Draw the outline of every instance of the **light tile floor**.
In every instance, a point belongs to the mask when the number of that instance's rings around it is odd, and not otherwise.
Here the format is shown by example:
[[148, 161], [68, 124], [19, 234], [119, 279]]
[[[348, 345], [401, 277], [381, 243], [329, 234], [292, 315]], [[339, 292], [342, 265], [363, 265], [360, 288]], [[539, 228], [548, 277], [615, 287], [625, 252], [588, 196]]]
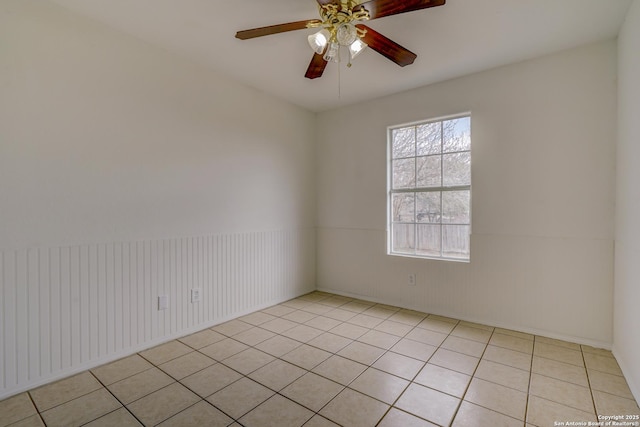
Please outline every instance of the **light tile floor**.
[[640, 416], [640, 411], [611, 352], [571, 343], [319, 292], [315, 292], [234, 320], [0, 402], [0, 426], [171, 426], [322, 427], [340, 425], [348, 427], [477, 426], [554, 426], [556, 422], [597, 422], [599, 415]]

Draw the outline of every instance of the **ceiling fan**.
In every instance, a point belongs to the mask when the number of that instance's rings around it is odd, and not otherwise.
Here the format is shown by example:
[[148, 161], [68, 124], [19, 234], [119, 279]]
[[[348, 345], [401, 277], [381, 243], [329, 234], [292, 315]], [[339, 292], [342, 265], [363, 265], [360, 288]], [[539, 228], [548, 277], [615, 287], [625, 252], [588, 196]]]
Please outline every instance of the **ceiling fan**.
[[322, 28], [316, 33], [308, 36], [308, 42], [315, 53], [304, 76], [310, 79], [321, 77], [328, 62], [340, 62], [340, 47], [345, 47], [349, 49], [349, 67], [352, 60], [367, 46], [399, 65], [403, 67], [413, 63], [417, 55], [367, 26], [361, 22], [393, 15], [444, 5], [447, 0], [371, 0], [360, 3], [356, 0], [317, 0], [321, 19], [313, 19], [269, 26], [240, 31], [236, 32], [236, 38], [243, 40], [279, 33], [309, 28]]

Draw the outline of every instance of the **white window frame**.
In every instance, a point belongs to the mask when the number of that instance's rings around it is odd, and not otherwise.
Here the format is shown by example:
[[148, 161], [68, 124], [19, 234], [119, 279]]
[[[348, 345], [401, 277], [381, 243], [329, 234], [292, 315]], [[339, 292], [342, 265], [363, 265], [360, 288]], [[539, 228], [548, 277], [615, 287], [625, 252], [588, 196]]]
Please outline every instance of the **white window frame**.
[[[471, 240], [472, 214], [471, 210], [472, 202], [472, 177], [468, 185], [446, 186], [445, 187], [443, 181], [439, 187], [418, 187], [402, 189], [393, 189], [393, 131], [399, 129], [415, 127], [416, 128], [422, 125], [441, 122], [449, 120], [469, 117], [470, 123], [470, 131], [472, 127], [470, 112], [434, 118], [420, 121], [391, 126], [387, 127], [387, 222], [386, 229], [387, 241], [387, 255], [415, 258], [460, 262], [469, 263], [471, 259]], [[440, 225], [440, 256], [421, 254], [414, 249], [414, 253], [406, 252], [394, 252], [393, 249], [393, 194], [407, 193], [440, 192], [442, 202], [442, 193], [450, 191], [458, 191], [460, 190], [469, 191], [469, 223], [459, 225], [468, 225], [469, 229], [469, 253], [467, 258], [451, 257], [444, 256], [442, 244], [443, 236], [442, 229], [443, 225], [457, 225], [442, 222], [442, 217], [436, 225]], [[424, 225], [429, 224], [418, 222], [414, 215], [414, 221], [405, 223], [415, 225], [414, 232], [414, 242], [417, 242], [418, 225]], [[420, 156], [416, 153], [411, 157], [405, 157], [417, 159]], [[473, 147], [469, 147], [469, 156]], [[441, 180], [443, 172], [441, 165]], [[466, 150], [459, 152], [468, 152]]]

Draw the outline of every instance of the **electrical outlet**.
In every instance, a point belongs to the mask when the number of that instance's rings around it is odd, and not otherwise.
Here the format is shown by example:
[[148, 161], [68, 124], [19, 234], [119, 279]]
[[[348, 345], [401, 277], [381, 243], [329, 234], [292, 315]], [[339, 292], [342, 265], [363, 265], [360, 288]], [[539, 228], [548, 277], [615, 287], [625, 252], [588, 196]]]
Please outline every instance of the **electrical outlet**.
[[195, 303], [200, 302], [201, 298], [201, 290], [197, 288], [193, 288], [192, 290], [191, 288], [191, 303]]
[[414, 273], [410, 273], [408, 276], [408, 280], [407, 282], [409, 286], [415, 286], [416, 284], [416, 274]]
[[164, 310], [168, 309], [169, 305], [169, 300], [168, 295], [162, 295], [158, 296], [158, 310]]

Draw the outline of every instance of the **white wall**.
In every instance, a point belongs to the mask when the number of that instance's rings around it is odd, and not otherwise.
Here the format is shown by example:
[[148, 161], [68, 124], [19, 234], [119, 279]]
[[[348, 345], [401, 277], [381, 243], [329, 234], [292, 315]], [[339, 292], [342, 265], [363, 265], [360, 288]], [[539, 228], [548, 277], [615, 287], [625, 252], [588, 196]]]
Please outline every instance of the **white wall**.
[[[194, 64], [46, 2], [35, 0], [7, 0], [0, 2], [0, 361], [0, 398], [49, 380], [55, 379], [222, 320], [304, 293], [315, 288], [314, 115], [241, 85]], [[203, 288], [203, 301], [192, 305], [186, 299], [191, 286]], [[156, 310], [156, 296], [168, 293], [171, 303], [168, 311]]]
[[640, 136], [640, 55], [640, 0], [635, 0], [628, 13], [618, 41], [619, 68], [618, 97], [617, 191], [616, 205], [615, 261], [614, 315], [614, 353], [623, 370], [636, 399], [640, 401], [640, 329], [640, 222]]
[[[318, 115], [318, 252], [317, 271], [319, 288], [410, 307], [430, 312], [607, 347], [612, 343], [613, 295], [613, 229], [615, 174], [616, 99], [616, 45], [612, 40], [426, 87]], [[472, 212], [471, 263], [420, 260], [386, 255], [386, 126], [465, 112], [472, 112]], [[407, 286], [407, 273], [417, 273], [417, 287]]]

